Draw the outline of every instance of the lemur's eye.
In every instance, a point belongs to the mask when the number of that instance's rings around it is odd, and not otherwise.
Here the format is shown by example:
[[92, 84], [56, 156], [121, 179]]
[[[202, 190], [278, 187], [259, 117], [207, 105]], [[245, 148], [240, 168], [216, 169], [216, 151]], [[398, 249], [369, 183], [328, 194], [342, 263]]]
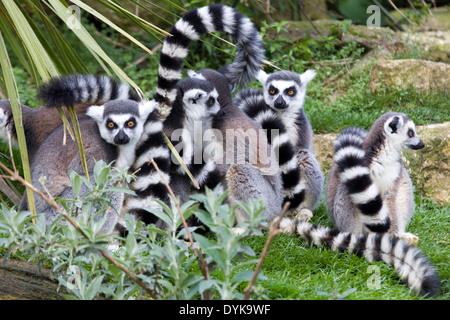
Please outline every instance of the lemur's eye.
[[108, 128], [112, 128], [111, 129], [115, 127], [115, 123], [111, 121], [107, 123]]
[[215, 100], [212, 96], [210, 99], [209, 97], [207, 104], [208, 102], [208, 106], [212, 106], [214, 104]]
[[127, 124], [127, 126], [131, 128], [135, 126], [135, 122], [133, 121], [128, 121]]
[[287, 95], [293, 95], [294, 93], [294, 91], [293, 90], [289, 90], [287, 93], [289, 94]]
[[273, 95], [276, 93], [276, 90], [274, 89], [270, 89], [269, 92], [272, 96]]
[[409, 131], [408, 129], [408, 135], [409, 137], [413, 137], [414, 136], [414, 132], [411, 128]]

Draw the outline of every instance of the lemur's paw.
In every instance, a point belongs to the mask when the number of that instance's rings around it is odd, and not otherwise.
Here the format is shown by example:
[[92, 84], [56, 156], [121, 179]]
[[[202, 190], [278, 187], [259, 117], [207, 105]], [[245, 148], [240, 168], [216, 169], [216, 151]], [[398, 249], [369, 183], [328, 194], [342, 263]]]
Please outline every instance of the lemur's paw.
[[313, 216], [313, 215], [312, 211], [306, 208], [304, 208], [300, 210], [295, 217], [296, 220], [301, 221], [308, 222]]
[[419, 241], [419, 237], [416, 236], [416, 235], [409, 233], [402, 233], [397, 236], [410, 244], [415, 246], [417, 245]]
[[[293, 220], [289, 218], [281, 218], [283, 219], [279, 222], [279, 226], [278, 229], [283, 232], [288, 233], [293, 233], [295, 230], [295, 224]], [[278, 217], [274, 219], [273, 219], [270, 225], [272, 226], [273, 224], [279, 220], [279, 217]]]

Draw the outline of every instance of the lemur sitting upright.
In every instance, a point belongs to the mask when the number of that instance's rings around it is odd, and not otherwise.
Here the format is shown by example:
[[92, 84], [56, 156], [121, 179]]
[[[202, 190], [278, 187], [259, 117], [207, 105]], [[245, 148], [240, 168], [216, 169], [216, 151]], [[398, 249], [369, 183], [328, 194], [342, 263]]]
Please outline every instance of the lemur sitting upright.
[[288, 231], [294, 231], [308, 242], [318, 246], [324, 245], [338, 252], [346, 252], [364, 257], [369, 261], [383, 261], [393, 267], [407, 285], [417, 294], [430, 297], [440, 292], [440, 279], [435, 269], [428, 259], [419, 249], [412, 245], [418, 241], [417, 237], [404, 231], [411, 217], [414, 206], [411, 180], [401, 161], [401, 153], [404, 148], [419, 149], [425, 146], [416, 133], [413, 121], [404, 114], [396, 113], [388, 113], [381, 116], [373, 125], [368, 133], [361, 128], [349, 128], [340, 133], [335, 142], [335, 154], [327, 185], [327, 204], [330, 217], [338, 230], [334, 230], [302, 221], [297, 221], [293, 224], [285, 227]]
[[[129, 100], [114, 100], [99, 106], [90, 106], [86, 114], [94, 120], [84, 119], [79, 122], [89, 175], [92, 181], [95, 161], [103, 160], [107, 163], [114, 161], [114, 166], [121, 168], [132, 165], [135, 157], [135, 149], [144, 129], [144, 123], [149, 113], [154, 110], [154, 106], [151, 102], [139, 103]], [[52, 198], [60, 197], [66, 199], [72, 199], [76, 196], [71, 187], [69, 172], [73, 170], [79, 174], [84, 174], [79, 153], [77, 142], [70, 139], [63, 145], [63, 129], [61, 125], [56, 129], [41, 143], [30, 165], [31, 176], [33, 185], [44, 192], [48, 192]], [[123, 194], [119, 192], [114, 192], [111, 197], [111, 206], [114, 210], [109, 214], [102, 231], [109, 234], [116, 225], [123, 201]], [[35, 200], [37, 213], [45, 213], [47, 225], [51, 223], [59, 213], [39, 196]], [[19, 209], [24, 211], [28, 208], [26, 195], [25, 194]], [[45, 189], [38, 182], [42, 175], [46, 180]], [[89, 190], [84, 185], [79, 196], [85, 195]]]
[[413, 121], [404, 114], [394, 113], [386, 113], [375, 122], [368, 133], [360, 128], [349, 128], [340, 133], [335, 142], [335, 154], [327, 185], [327, 203], [329, 215], [339, 230], [355, 233], [388, 232], [414, 244], [418, 241], [417, 237], [404, 231], [414, 211], [414, 202], [412, 182], [402, 163], [401, 156], [402, 149], [408, 148], [416, 150], [424, 147], [423, 143], [416, 133]]
[[[277, 154], [282, 175], [284, 194], [284, 202], [290, 202], [288, 215], [296, 215], [297, 219], [308, 220], [312, 217], [312, 212], [318, 204], [322, 193], [324, 177], [319, 163], [315, 157], [313, 149], [313, 132], [309, 120], [304, 112], [303, 107], [307, 84], [314, 78], [316, 72], [309, 70], [300, 75], [289, 71], [281, 71], [268, 75], [261, 69], [257, 77], [258, 81], [263, 85], [263, 90], [249, 89], [240, 91], [235, 98], [235, 104], [254, 120], [267, 130], [269, 141]], [[273, 129], [279, 130], [279, 135], [274, 137], [270, 134]]]
[[[215, 159], [216, 165], [220, 172], [223, 184], [229, 192], [228, 200], [232, 205], [239, 201], [243, 203], [259, 198], [264, 202], [265, 208], [263, 215], [271, 220], [279, 215], [281, 211], [283, 198], [281, 177], [276, 156], [271, 150], [267, 137], [260, 125], [251, 119], [233, 103], [231, 91], [233, 86], [221, 72], [209, 69], [202, 69], [195, 72], [190, 72], [191, 77], [202, 79], [213, 84], [218, 92], [218, 101], [222, 109], [214, 116], [212, 126], [216, 134], [215, 138], [221, 151]], [[236, 215], [236, 222], [240, 223], [247, 219], [245, 212], [237, 208]]]

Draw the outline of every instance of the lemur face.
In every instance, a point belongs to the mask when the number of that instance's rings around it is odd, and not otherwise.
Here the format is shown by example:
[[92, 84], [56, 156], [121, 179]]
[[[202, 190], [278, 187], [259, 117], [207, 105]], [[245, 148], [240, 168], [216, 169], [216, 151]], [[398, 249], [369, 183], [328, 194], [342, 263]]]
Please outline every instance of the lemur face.
[[123, 145], [128, 143], [134, 138], [142, 133], [143, 126], [135, 116], [127, 114], [112, 114], [106, 118], [103, 122], [106, 130], [103, 130], [102, 137], [108, 142], [115, 145]]
[[186, 115], [188, 117], [195, 120], [200, 120], [206, 118], [210, 118], [218, 113], [220, 109], [220, 106], [217, 100], [218, 96], [216, 89], [210, 91], [206, 91], [202, 89], [197, 88], [195, 89], [191, 89], [185, 92], [183, 96], [183, 103], [185, 107]]
[[265, 102], [273, 109], [279, 111], [296, 111], [302, 108], [303, 106], [306, 90], [307, 83], [313, 79], [315, 75], [315, 71], [309, 70], [299, 76], [299, 74], [287, 71], [281, 71], [268, 75], [263, 71], [261, 70], [257, 77], [263, 86]]
[[384, 128], [388, 138], [393, 145], [401, 149], [410, 149], [417, 150], [422, 149], [425, 145], [417, 134], [416, 131], [414, 122], [410, 119], [404, 115], [399, 114], [391, 117], [386, 121]]
[[153, 110], [153, 106], [149, 103], [139, 103], [129, 100], [116, 100], [105, 103], [103, 106], [91, 106], [88, 110], [87, 114], [97, 122], [101, 137], [108, 143], [119, 146], [137, 142], [143, 133], [145, 121], [149, 113]]

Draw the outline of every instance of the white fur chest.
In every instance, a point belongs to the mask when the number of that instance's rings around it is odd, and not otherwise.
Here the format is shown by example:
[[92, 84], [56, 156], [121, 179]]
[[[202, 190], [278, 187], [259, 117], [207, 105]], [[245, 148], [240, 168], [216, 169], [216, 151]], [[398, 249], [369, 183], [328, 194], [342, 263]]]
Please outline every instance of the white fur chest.
[[295, 111], [285, 110], [287, 111], [278, 112], [279, 117], [283, 123], [287, 131], [287, 135], [289, 140], [291, 144], [296, 145], [298, 141], [299, 134], [299, 130], [297, 125], [296, 122], [297, 116], [297, 112]]
[[370, 170], [371, 176], [383, 196], [394, 186], [394, 184], [399, 177], [401, 172], [402, 166], [400, 155], [399, 151], [388, 144], [379, 152], [379, 153], [373, 160], [370, 166]]

